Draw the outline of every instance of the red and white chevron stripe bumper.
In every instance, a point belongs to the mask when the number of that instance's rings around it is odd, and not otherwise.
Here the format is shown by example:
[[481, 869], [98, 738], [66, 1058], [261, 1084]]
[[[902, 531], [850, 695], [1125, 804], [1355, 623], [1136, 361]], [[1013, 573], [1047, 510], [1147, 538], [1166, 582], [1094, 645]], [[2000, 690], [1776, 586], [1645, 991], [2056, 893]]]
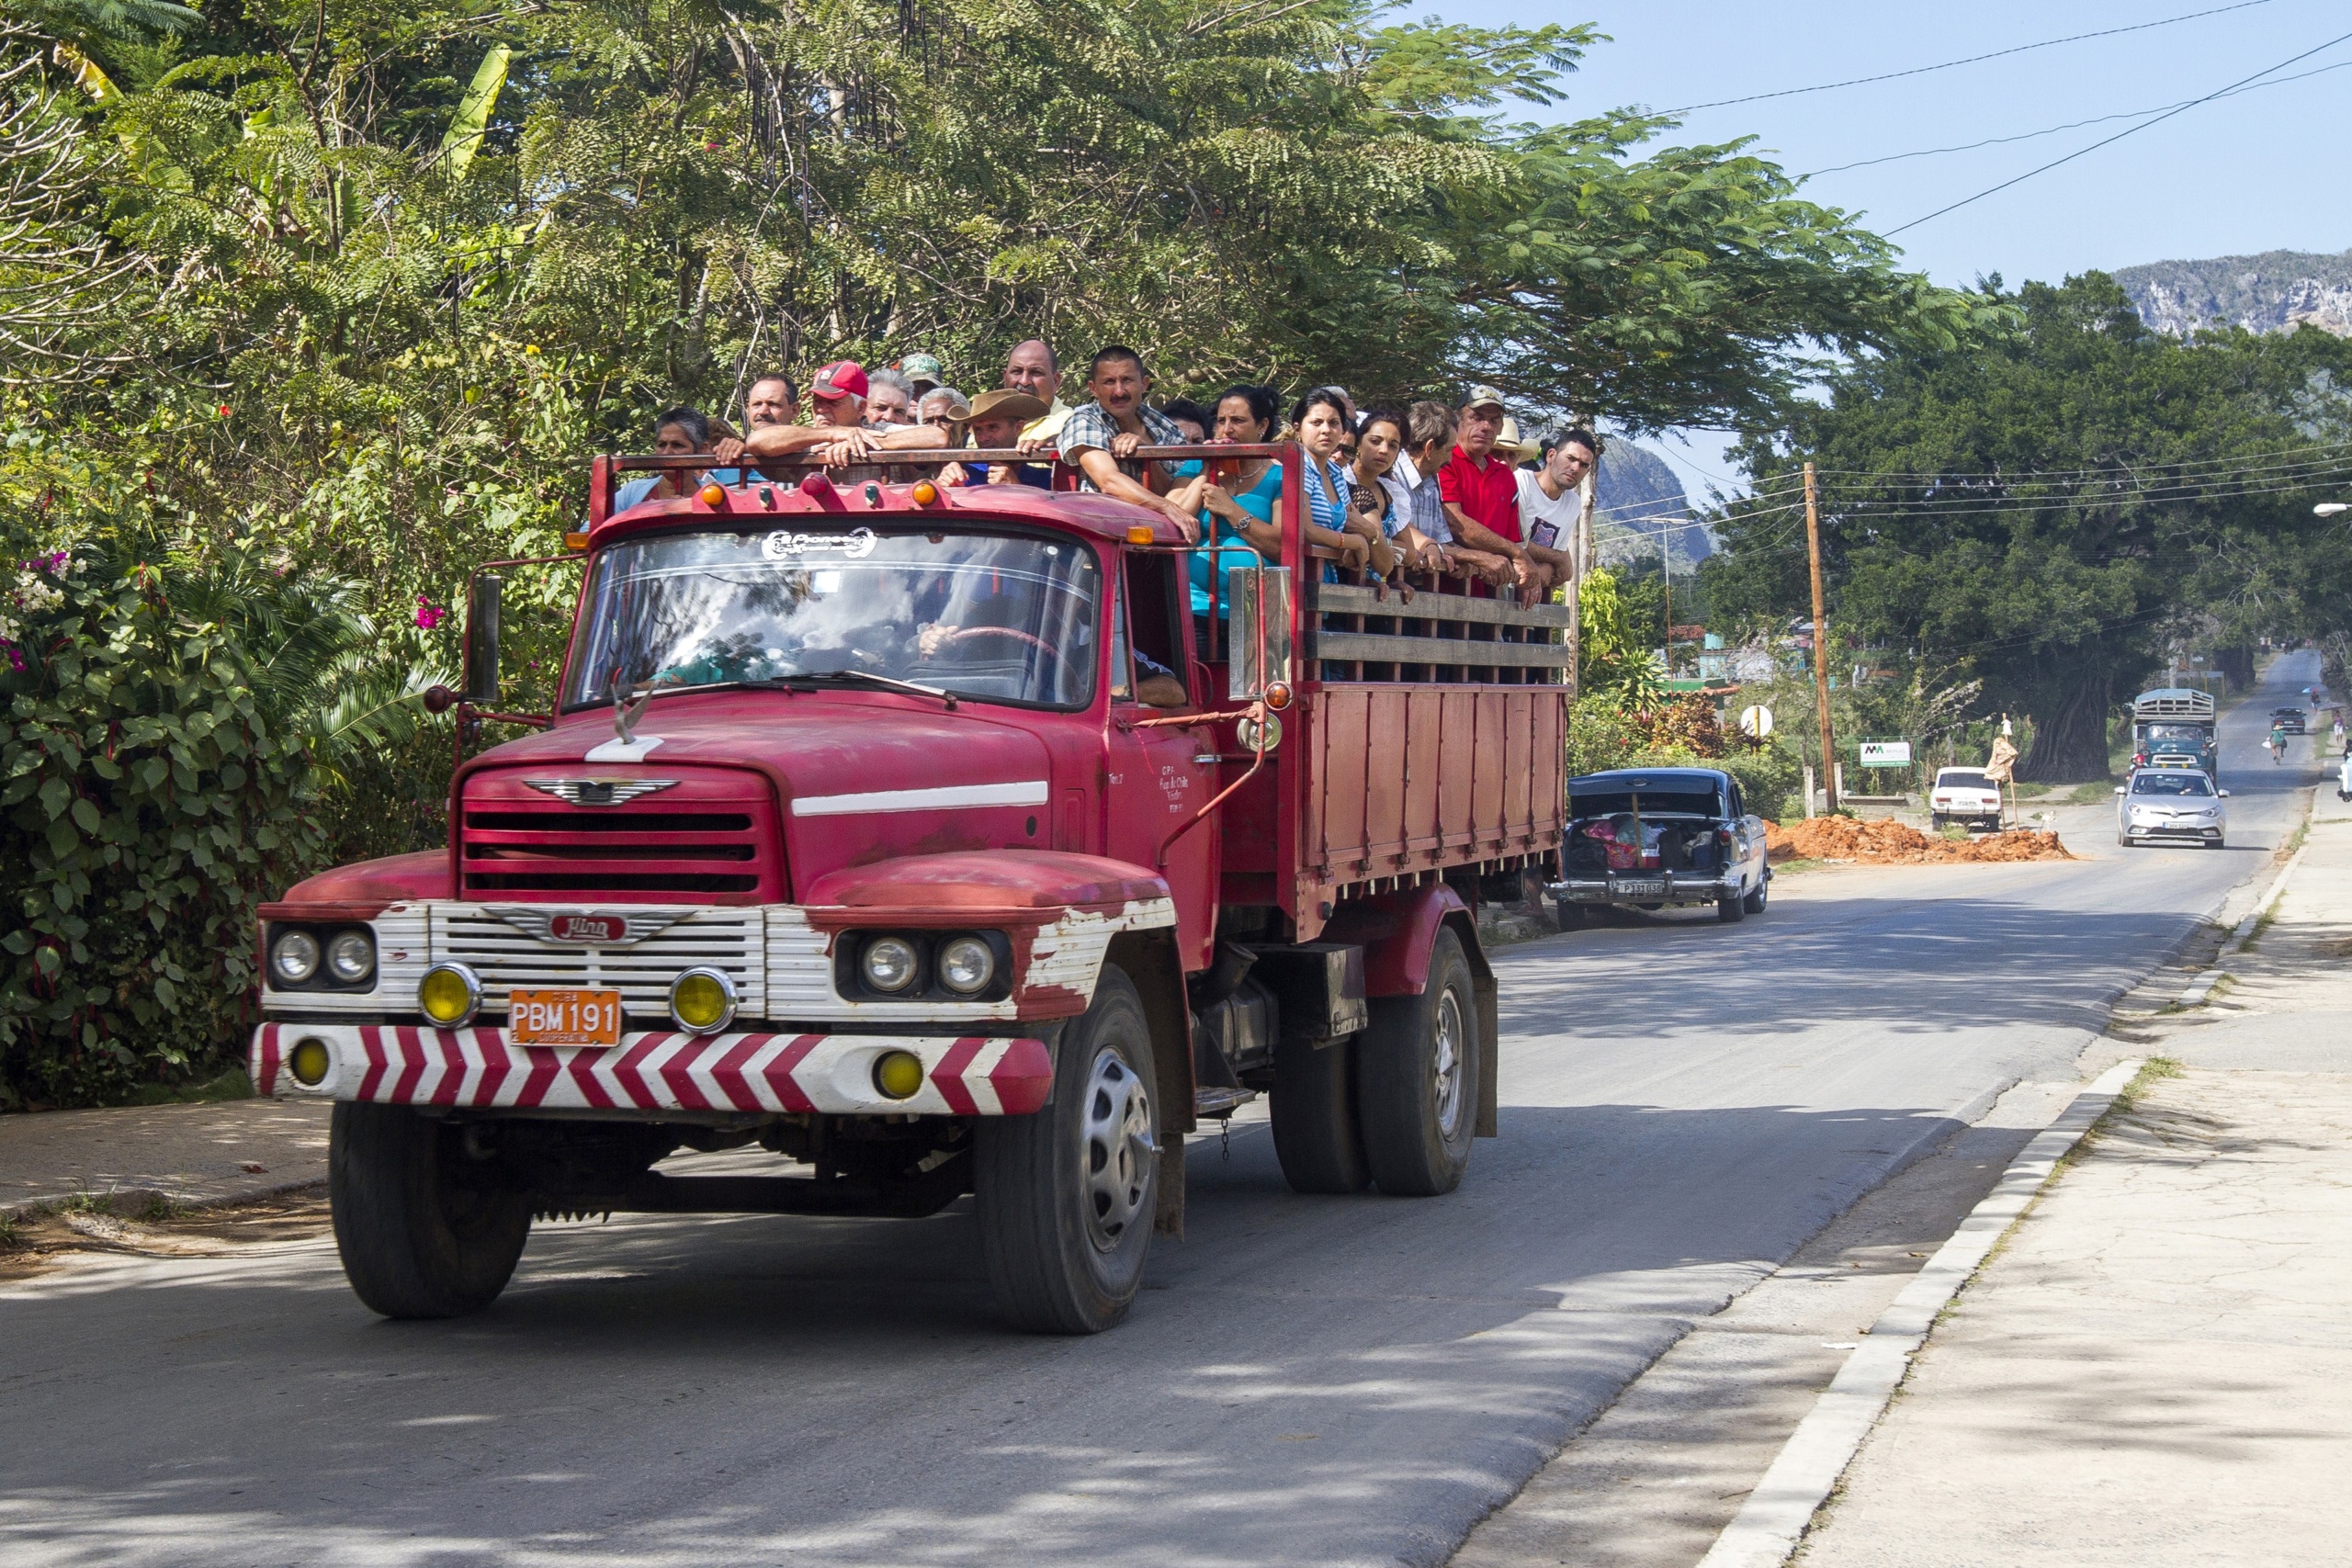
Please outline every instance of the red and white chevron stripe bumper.
[[[628, 1034], [613, 1047], [515, 1045], [503, 1029], [264, 1023], [254, 1032], [248, 1067], [262, 1095], [452, 1107], [574, 1110], [1014, 1115], [1035, 1111], [1048, 1098], [1054, 1073], [1050, 1053], [1035, 1039], [731, 1032], [706, 1036], [663, 1032]], [[874, 1084], [876, 1058], [892, 1050], [911, 1051], [925, 1064], [925, 1081], [912, 1097], [891, 1100]], [[300, 1085], [286, 1065], [297, 1043], [315, 1039], [326, 1045], [331, 1063], [318, 1085]]]

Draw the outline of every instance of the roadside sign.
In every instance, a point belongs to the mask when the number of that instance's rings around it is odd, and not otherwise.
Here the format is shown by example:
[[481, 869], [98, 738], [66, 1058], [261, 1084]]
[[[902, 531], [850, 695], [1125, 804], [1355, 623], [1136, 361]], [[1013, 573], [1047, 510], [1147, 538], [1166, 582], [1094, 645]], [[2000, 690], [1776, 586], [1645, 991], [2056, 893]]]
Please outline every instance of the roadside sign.
[[1907, 766], [1912, 762], [1912, 750], [1909, 741], [1860, 741], [1860, 765], [1865, 768]]
[[1767, 706], [1757, 705], [1743, 709], [1738, 716], [1738, 728], [1749, 736], [1758, 739], [1766, 739], [1773, 732], [1774, 721], [1771, 710]]

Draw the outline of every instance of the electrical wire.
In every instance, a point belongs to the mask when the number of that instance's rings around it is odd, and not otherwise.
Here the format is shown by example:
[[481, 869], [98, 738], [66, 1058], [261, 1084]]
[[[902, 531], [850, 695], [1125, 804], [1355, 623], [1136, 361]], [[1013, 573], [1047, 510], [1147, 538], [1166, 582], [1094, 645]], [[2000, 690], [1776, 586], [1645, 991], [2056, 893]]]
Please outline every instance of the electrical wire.
[[1989, 197], [2169, 119], [2192, 108], [2229, 95], [2235, 90], [2352, 39], [2350, 31], [2217, 90], [2046, 164], [1886, 231], [1882, 238], [1890, 238]]
[[[1997, 479], [2010, 483], [2067, 477], [2109, 475], [2129, 470], [2113, 468], [2055, 469], [2030, 469], [1973, 475], [1949, 469], [1923, 470], [1838, 469], [1816, 467], [1815, 473], [1819, 478], [1857, 476], [1871, 479], [1915, 479], [1947, 482], [1978, 478]], [[2254, 456], [2256, 459], [2307, 452], [2352, 451], [2352, 439], [2280, 447]], [[2249, 460], [2239, 456], [2189, 460], [2160, 466], [2184, 468], [2224, 467]], [[1801, 485], [1801, 473], [1791, 476]]]
[[2240, 0], [2240, 3], [2148, 22], [2045, 40], [1936, 64], [1826, 84], [1685, 106], [1659, 112], [1659, 118], [1678, 116], [1703, 109], [1756, 102], [1905, 78], [2069, 43], [2142, 31], [2269, 4], [2272, 0]]
[[[2032, 140], [2067, 130], [2124, 119], [2138, 118], [2173, 108], [2191, 107], [2196, 100], [2184, 100], [2177, 103], [2099, 116], [2024, 133], [1989, 138], [1965, 144], [1921, 150], [1873, 158], [1816, 170], [1799, 177], [1803, 180], [1896, 162], [1968, 151]], [[2254, 84], [2222, 95], [2225, 97], [2286, 85], [2352, 67], [2352, 62], [2343, 62], [2290, 76]]]

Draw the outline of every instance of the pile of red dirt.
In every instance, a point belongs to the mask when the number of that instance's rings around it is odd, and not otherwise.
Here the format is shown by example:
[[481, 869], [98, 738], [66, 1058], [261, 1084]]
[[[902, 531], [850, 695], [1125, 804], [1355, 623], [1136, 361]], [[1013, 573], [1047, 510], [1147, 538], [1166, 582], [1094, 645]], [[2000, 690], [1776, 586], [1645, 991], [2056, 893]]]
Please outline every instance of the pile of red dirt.
[[2053, 831], [2016, 829], [1964, 840], [1933, 837], [1892, 819], [1862, 819], [1836, 816], [1798, 820], [1785, 826], [1767, 821], [1768, 859], [1774, 862], [1800, 859], [1838, 860], [1871, 863], [1982, 863], [2073, 859]]

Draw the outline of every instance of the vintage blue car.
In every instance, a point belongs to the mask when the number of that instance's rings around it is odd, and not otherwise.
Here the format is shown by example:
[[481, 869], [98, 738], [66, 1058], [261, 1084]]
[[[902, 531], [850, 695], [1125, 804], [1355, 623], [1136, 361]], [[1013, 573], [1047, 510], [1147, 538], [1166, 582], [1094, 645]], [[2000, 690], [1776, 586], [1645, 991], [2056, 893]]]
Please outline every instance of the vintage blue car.
[[1619, 769], [1570, 779], [1568, 835], [1563, 852], [1563, 879], [1546, 886], [1565, 930], [1581, 923], [1589, 909], [1614, 905], [1643, 909], [1713, 902], [1726, 923], [1765, 911], [1770, 878], [1763, 821], [1747, 811], [1737, 780], [1723, 771], [1702, 768]]

